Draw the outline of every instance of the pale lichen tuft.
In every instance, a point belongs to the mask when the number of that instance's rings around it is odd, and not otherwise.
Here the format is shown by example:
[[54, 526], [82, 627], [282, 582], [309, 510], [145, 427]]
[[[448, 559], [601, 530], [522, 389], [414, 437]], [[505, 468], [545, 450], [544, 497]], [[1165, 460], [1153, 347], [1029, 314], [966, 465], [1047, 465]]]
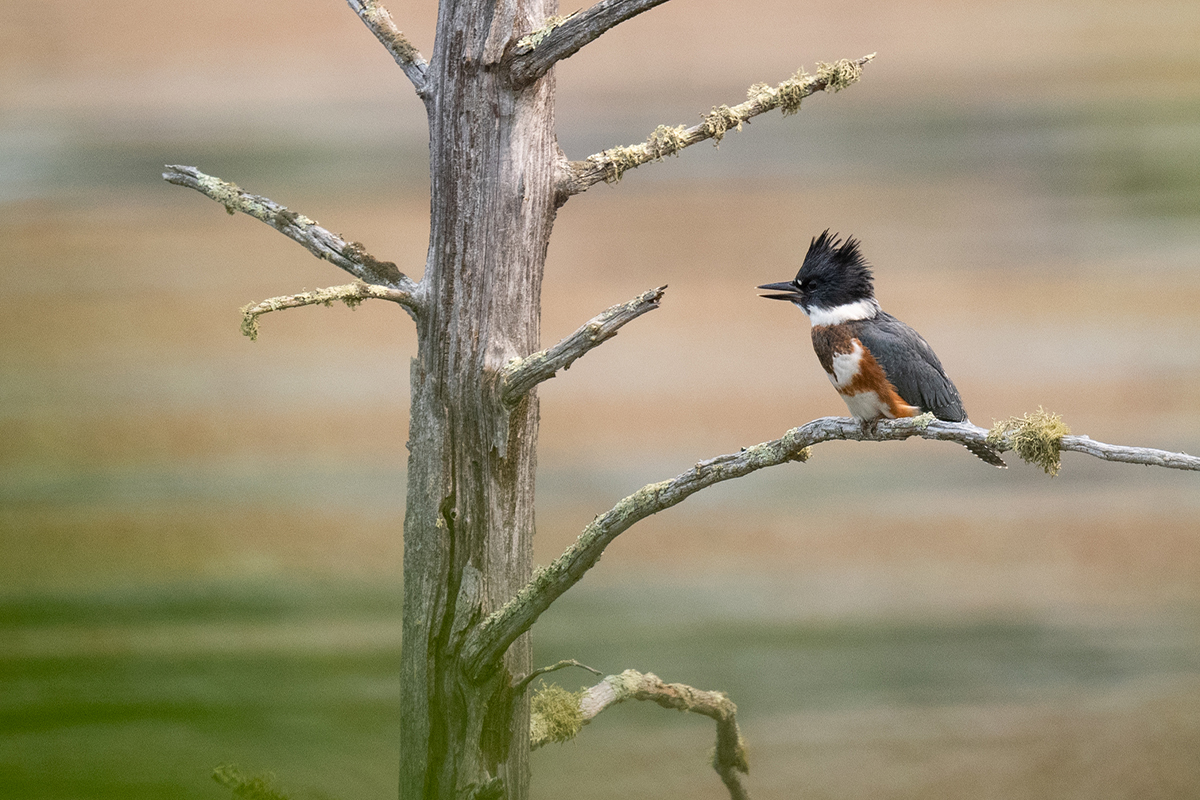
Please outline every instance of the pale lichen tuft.
[[639, 145], [616, 147], [603, 151], [597, 156], [592, 156], [588, 159], [599, 163], [604, 171], [604, 180], [608, 183], [618, 183], [625, 171], [636, 167], [643, 163], [645, 148]]
[[810, 82], [810, 77], [805, 70], [799, 69], [792, 78], [780, 84], [776, 90], [776, 98], [784, 116], [795, 114], [800, 110], [803, 98], [812, 93]]
[[676, 155], [679, 150], [686, 146], [684, 138], [685, 127], [681, 125], [673, 127], [659, 125], [647, 139], [647, 146], [654, 161], [659, 161], [667, 155]]
[[1070, 434], [1070, 430], [1059, 415], [1048, 412], [1039, 406], [1038, 411], [994, 423], [987, 436], [987, 442], [998, 449], [1004, 448], [1013, 450], [1026, 462], [1042, 467], [1046, 474], [1056, 476], [1061, 466], [1060, 445], [1062, 437]]
[[735, 128], [740, 131], [744, 120], [739, 114], [727, 105], [713, 107], [712, 111], [703, 116], [703, 128], [706, 134], [714, 140], [714, 146], [718, 145], [728, 129]]
[[848, 59], [842, 59], [833, 63], [818, 62], [817, 78], [825, 84], [824, 88], [826, 92], [834, 93], [848, 87], [860, 79], [863, 67], [856, 62]]
[[240, 309], [243, 318], [240, 327], [242, 334], [248, 337], [253, 341], [257, 340], [259, 331], [258, 314], [251, 311], [255, 304], [248, 304]]
[[771, 107], [775, 104], [777, 90], [764, 83], [755, 83], [748, 88], [747, 93], [747, 98], [750, 102]]
[[531, 708], [530, 735], [533, 746], [540, 746], [554, 742], [564, 742], [574, 738], [585, 724], [580, 703], [584, 691], [570, 692], [555, 684], [548, 685], [542, 684], [531, 697]]

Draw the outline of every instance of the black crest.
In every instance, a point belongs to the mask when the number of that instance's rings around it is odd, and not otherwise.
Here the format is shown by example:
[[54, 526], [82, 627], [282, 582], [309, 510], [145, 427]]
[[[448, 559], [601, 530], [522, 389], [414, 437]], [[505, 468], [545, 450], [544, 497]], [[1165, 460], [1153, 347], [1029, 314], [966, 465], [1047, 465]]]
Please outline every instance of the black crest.
[[795, 280], [803, 286], [805, 297], [813, 307], [830, 308], [874, 297], [872, 271], [861, 253], [859, 241], [849, 236], [843, 243], [836, 233], [832, 235], [828, 229], [813, 240]]

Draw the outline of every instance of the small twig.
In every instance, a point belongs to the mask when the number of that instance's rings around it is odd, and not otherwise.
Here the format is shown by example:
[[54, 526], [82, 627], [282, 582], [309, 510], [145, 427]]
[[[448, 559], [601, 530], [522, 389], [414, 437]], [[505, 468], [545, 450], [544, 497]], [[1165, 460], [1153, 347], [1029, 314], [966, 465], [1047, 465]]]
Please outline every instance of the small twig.
[[514, 695], [518, 695], [524, 692], [532, 680], [542, 675], [547, 674], [562, 669], [570, 667], [577, 667], [588, 671], [598, 676], [603, 674], [601, 671], [581, 663], [573, 659], [562, 660], [552, 665], [537, 669], [518, 681], [513, 686], [513, 691]]
[[748, 774], [748, 764], [745, 747], [736, 719], [737, 707], [723, 692], [703, 691], [684, 684], [664, 682], [652, 673], [642, 673], [632, 669], [608, 677], [577, 695], [560, 692], [556, 694], [556, 700], [577, 706], [561, 716], [573, 718], [574, 724], [547, 725], [543, 720], [534, 719], [531, 724], [533, 735], [532, 748], [536, 749], [554, 741], [563, 741], [572, 737], [605, 709], [630, 699], [654, 702], [665, 708], [701, 714], [717, 722], [716, 746], [712, 764], [727, 787], [733, 800], [742, 800], [748, 796], [741, 782], [741, 774]]
[[558, 194], [561, 199], [580, 193], [599, 182], [617, 182], [626, 171], [673, 154], [687, 147], [709, 139], [718, 144], [729, 129], [741, 129], [742, 124], [755, 116], [780, 107], [785, 115], [798, 112], [802, 99], [818, 91], [836, 92], [856, 82], [861, 75], [862, 69], [876, 54], [872, 54], [855, 60], [842, 60], [831, 64], [819, 63], [817, 75], [809, 75], [802, 70], [788, 80], [774, 87], [758, 83], [748, 89], [748, 99], [739, 105], [714, 107], [700, 124], [690, 127], [659, 126], [645, 142], [624, 147], [615, 147], [593, 155], [582, 161], [569, 162], [560, 176]]
[[[528, 583], [507, 603], [486, 619], [468, 638], [463, 653], [470, 674], [480, 674], [499, 659], [515, 639], [531, 627], [546, 609], [589, 571], [616, 537], [646, 517], [675, 506], [702, 489], [767, 468], [790, 462], [808, 460], [813, 445], [832, 440], [893, 441], [915, 437], [991, 447], [1000, 453], [1014, 448], [1008, 434], [996, 437], [994, 433], [972, 424], [948, 422], [925, 416], [883, 421], [866, 428], [853, 418], [823, 417], [787, 432], [783, 437], [697, 463], [693, 468], [670, 480], [644, 486], [589, 523], [573, 544], [548, 566], [537, 571]], [[1063, 436], [1059, 447], [1107, 459], [1178, 469], [1200, 471], [1200, 457], [1148, 448], [1116, 447], [1078, 436]]]
[[399, 303], [414, 317], [421, 311], [417, 284], [399, 270], [395, 263], [377, 260], [359, 242], [347, 242], [341, 237], [317, 225], [315, 221], [267, 198], [244, 192], [237, 185], [206, 174], [191, 166], [168, 165], [162, 177], [170, 183], [195, 189], [223, 205], [230, 214], [240, 211], [264, 222], [305, 247], [316, 257], [329, 261], [369, 285], [385, 287], [395, 293], [387, 298]]
[[525, 357], [512, 359], [502, 370], [501, 399], [507, 406], [514, 405], [537, 384], [554, 377], [559, 369], [569, 369], [573, 362], [586, 353], [616, 335], [622, 326], [642, 315], [657, 308], [667, 286], [648, 291], [626, 303], [613, 306], [590, 320], [568, 337], [552, 347]]
[[520, 40], [510, 55], [508, 65], [510, 75], [515, 85], [526, 85], [540, 78], [557, 62], [569, 57], [613, 27], [662, 3], [667, 0], [602, 0], [589, 8], [564, 18], [551, 19], [542, 30], [533, 32]]
[[375, 0], [347, 0], [349, 6], [360, 18], [368, 28], [385, 47], [415, 87], [417, 95], [428, 102], [427, 63], [419, 52], [396, 26], [388, 10]]
[[408, 301], [409, 297], [406, 293], [385, 287], [359, 282], [295, 294], [269, 298], [258, 303], [245, 306], [240, 310], [243, 316], [241, 331], [252, 340], [256, 340], [258, 335], [258, 317], [269, 312], [320, 304], [328, 307], [335, 301], [343, 302], [347, 307], [354, 308], [366, 299], [377, 299], [388, 300], [403, 305]]

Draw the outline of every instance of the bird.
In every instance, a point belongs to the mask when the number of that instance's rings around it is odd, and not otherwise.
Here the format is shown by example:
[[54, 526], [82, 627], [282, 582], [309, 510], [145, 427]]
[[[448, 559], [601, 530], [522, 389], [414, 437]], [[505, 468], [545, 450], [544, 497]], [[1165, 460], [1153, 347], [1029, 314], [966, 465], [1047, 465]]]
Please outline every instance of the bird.
[[[943, 421], [962, 422], [969, 420], [959, 393], [930, 345], [917, 331], [882, 310], [875, 296], [872, 269], [862, 254], [860, 242], [851, 235], [844, 240], [827, 230], [812, 240], [797, 276], [791, 281], [765, 284], [756, 288], [769, 292], [761, 297], [794, 303], [810, 318], [813, 347], [821, 365], [853, 416], [864, 428], [884, 419], [916, 416], [928, 412]], [[1001, 468], [1007, 467], [997, 452], [980, 442], [964, 445], [985, 463]]]

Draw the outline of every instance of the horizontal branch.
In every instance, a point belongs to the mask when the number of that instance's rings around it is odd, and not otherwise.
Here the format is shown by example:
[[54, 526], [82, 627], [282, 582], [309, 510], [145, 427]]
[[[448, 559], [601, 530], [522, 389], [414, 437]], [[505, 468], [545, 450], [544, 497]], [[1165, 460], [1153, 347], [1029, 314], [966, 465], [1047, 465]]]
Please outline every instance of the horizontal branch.
[[358, 282], [295, 294], [269, 298], [258, 303], [245, 306], [241, 309], [243, 317], [240, 330], [253, 341], [257, 339], [259, 327], [257, 317], [270, 312], [319, 304], [328, 307], [336, 300], [353, 309], [367, 299], [379, 299], [392, 301], [403, 306], [409, 301], [410, 297], [407, 293], [386, 287]]
[[1187, 454], [1140, 447], [1113, 445], [1093, 440], [1086, 436], [1064, 436], [1060, 441], [1060, 449], [1083, 453], [1103, 460], [1192, 471], [1200, 471], [1200, 457]]
[[[701, 714], [717, 722], [717, 741], [712, 763], [734, 800], [744, 800], [747, 796], [739, 775], [749, 773], [745, 747], [736, 719], [737, 707], [723, 692], [699, 690], [685, 684], [665, 683], [652, 673], [642, 673], [631, 669], [609, 677], [576, 695], [564, 691], [544, 692], [542, 697], [535, 697], [533, 718], [531, 722], [532, 749], [536, 749], [547, 744], [572, 738], [585, 725], [606, 709], [629, 699], [654, 702], [665, 708]], [[566, 720], [566, 725], [546, 718], [553, 715]]]
[[564, 17], [551, 18], [544, 27], [520, 39], [509, 58], [508, 70], [515, 85], [525, 85], [533, 82], [544, 75], [556, 63], [573, 55], [586, 45], [617, 25], [668, 0], [602, 0], [586, 10]]
[[267, 198], [244, 192], [237, 185], [206, 174], [191, 166], [168, 165], [162, 177], [170, 183], [195, 189], [223, 205], [230, 214], [240, 211], [268, 224], [309, 250], [312, 254], [337, 266], [367, 284], [385, 287], [397, 293], [388, 298], [400, 303], [411, 315], [420, 312], [417, 284], [399, 270], [394, 263], [381, 261], [372, 256], [360, 242], [350, 242], [320, 226], [313, 220]]
[[486, 619], [469, 637], [464, 652], [470, 674], [482, 674], [502, 656], [514, 639], [530, 628], [543, 612], [592, 568], [615, 538], [641, 520], [676, 505], [698, 491], [721, 482], [743, 477], [764, 468], [809, 459], [811, 446], [831, 440], [892, 441], [918, 437], [989, 448], [999, 452], [1013, 450], [1024, 459], [1045, 468], [1048, 474], [1057, 469], [1058, 449], [1072, 450], [1101, 458], [1169, 468], [1200, 471], [1200, 457], [1152, 449], [1108, 445], [1080, 436], [1067, 436], [1059, 418], [1039, 412], [999, 423], [990, 431], [972, 424], [941, 421], [926, 414], [917, 417], [882, 421], [868, 427], [851, 418], [823, 417], [787, 432], [783, 437], [701, 462], [672, 480], [646, 485], [588, 524], [574, 543], [550, 565], [537, 571], [516, 596]]
[[418, 51], [396, 26], [388, 10], [375, 0], [347, 0], [349, 6], [360, 18], [368, 28], [385, 47], [415, 87], [417, 95], [424, 100], [428, 100], [428, 91], [427, 76], [428, 64]]
[[522, 358], [512, 359], [502, 370], [501, 398], [506, 405], [513, 406], [537, 384], [554, 377], [559, 369], [569, 369], [573, 362], [589, 351], [616, 335], [621, 326], [658, 307], [667, 286], [663, 286], [646, 292], [626, 303], [613, 306], [590, 320], [568, 337], [552, 347]]
[[753, 117], [780, 107], [786, 116], [800, 111], [802, 99], [818, 91], [837, 92], [858, 81], [865, 65], [875, 57], [871, 54], [855, 60], [844, 59], [832, 64], [818, 63], [817, 75], [809, 75], [802, 70], [788, 80], [774, 87], [757, 83], [748, 89], [748, 99], [739, 105], [714, 107], [696, 126], [659, 126], [643, 143], [609, 149], [593, 155], [582, 161], [569, 162], [560, 176], [558, 195], [562, 199], [582, 192], [600, 181], [616, 183], [627, 170], [652, 161], [658, 161], [687, 147], [709, 139], [718, 144], [729, 129], [741, 130], [742, 125]]

